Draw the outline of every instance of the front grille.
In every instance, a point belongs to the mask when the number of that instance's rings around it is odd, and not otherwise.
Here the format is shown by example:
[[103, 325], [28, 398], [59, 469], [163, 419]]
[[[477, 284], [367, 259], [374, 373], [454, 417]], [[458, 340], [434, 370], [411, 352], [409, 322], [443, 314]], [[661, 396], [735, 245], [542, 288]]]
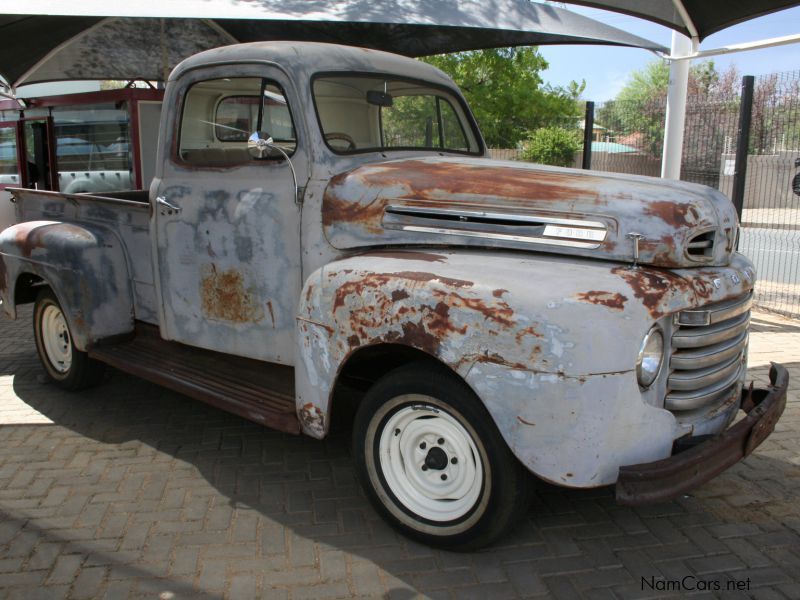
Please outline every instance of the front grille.
[[738, 298], [679, 313], [675, 320], [676, 324], [672, 337], [672, 352], [669, 365], [670, 369], [664, 407], [673, 411], [692, 411], [709, 407], [725, 402], [736, 390], [744, 373], [752, 293]]

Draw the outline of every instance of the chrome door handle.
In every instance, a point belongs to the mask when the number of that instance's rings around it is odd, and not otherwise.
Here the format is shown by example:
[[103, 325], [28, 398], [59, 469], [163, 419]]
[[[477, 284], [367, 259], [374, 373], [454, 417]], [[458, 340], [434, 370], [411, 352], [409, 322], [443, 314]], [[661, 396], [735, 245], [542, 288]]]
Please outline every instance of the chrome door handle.
[[[163, 207], [166, 210], [166, 214], [180, 213], [182, 209], [178, 206], [171, 203], [163, 196], [156, 196], [156, 203]], [[165, 211], [162, 210], [162, 215], [165, 214]]]

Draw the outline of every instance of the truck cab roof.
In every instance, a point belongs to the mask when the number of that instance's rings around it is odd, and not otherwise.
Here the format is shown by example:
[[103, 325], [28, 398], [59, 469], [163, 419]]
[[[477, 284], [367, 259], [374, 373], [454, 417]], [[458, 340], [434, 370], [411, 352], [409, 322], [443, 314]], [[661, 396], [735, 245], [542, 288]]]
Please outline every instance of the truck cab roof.
[[291, 73], [295, 80], [310, 79], [315, 73], [332, 72], [354, 72], [387, 73], [413, 79], [418, 79], [449, 87], [456, 87], [451, 78], [440, 70], [419, 60], [371, 49], [324, 43], [308, 42], [270, 41], [233, 45], [205, 51], [186, 59], [176, 66], [168, 79], [173, 82], [188, 71], [217, 64], [251, 62], [267, 62], [276, 64]]

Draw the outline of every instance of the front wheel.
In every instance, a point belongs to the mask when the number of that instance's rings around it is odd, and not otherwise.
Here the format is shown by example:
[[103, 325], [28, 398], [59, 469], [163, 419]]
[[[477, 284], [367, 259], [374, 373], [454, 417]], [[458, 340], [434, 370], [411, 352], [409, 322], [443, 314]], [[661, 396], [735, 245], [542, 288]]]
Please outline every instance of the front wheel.
[[404, 533], [427, 544], [468, 551], [486, 545], [500, 537], [527, 509], [529, 475], [511, 453], [482, 403], [463, 381], [445, 369], [416, 364], [399, 368], [384, 376], [368, 391], [357, 412], [353, 433], [353, 452], [359, 478], [369, 498], [384, 517]]
[[33, 324], [36, 347], [39, 358], [49, 378], [61, 388], [73, 391], [89, 387], [102, 379], [104, 365], [89, 358], [88, 354], [79, 350], [75, 347], [66, 317], [56, 297], [50, 288], [43, 288], [37, 296], [34, 307]]

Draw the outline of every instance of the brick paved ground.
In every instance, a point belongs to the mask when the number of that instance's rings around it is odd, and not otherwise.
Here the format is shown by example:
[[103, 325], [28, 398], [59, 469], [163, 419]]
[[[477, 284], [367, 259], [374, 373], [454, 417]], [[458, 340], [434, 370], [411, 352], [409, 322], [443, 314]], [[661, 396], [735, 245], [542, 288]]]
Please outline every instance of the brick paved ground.
[[610, 490], [573, 492], [542, 485], [525, 520], [502, 544], [478, 554], [451, 554], [412, 543], [394, 533], [370, 510], [355, 483], [345, 436], [323, 442], [279, 434], [117, 372], [102, 387], [74, 396], [42, 383], [30, 333], [29, 312], [16, 324], [0, 317], [0, 596], [25, 598], [98, 597], [204, 598], [411, 597], [417, 596], [494, 598], [549, 595], [561, 598], [627, 598], [660, 595], [642, 588], [642, 577], [681, 579], [689, 575], [725, 585], [728, 580], [750, 581], [750, 597], [800, 599], [800, 323], [756, 314], [751, 355], [752, 376], [765, 381], [767, 360], [779, 360], [789, 365], [794, 377], [789, 405], [778, 429], [758, 453], [690, 496], [675, 502], [633, 510], [614, 506]]

